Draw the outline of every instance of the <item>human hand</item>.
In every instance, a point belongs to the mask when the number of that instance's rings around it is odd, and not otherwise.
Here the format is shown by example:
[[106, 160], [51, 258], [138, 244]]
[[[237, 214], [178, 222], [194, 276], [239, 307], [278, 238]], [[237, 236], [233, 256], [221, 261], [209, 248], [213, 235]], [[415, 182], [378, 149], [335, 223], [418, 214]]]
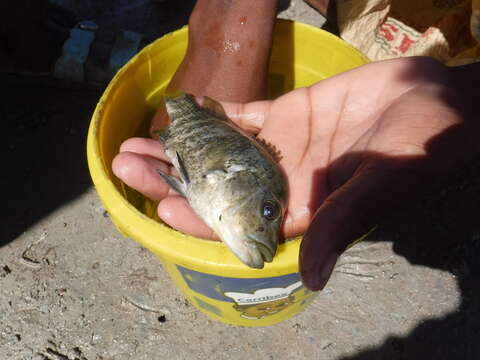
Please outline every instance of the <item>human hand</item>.
[[[405, 58], [369, 64], [320, 82], [309, 88], [297, 89], [273, 101], [262, 101], [245, 104], [223, 103], [227, 114], [240, 126], [275, 146], [282, 155], [280, 163], [287, 175], [290, 191], [290, 196], [283, 231], [285, 238], [304, 234], [300, 254], [300, 270], [305, 285], [312, 290], [324, 288], [338, 257], [349, 244], [370, 230], [384, 215], [401, 204], [411, 203], [417, 191], [439, 173], [450, 168], [474, 150], [475, 135], [478, 126], [467, 118], [463, 111], [464, 107], [456, 97], [450, 71], [435, 61], [427, 58]], [[125, 141], [113, 163], [113, 170], [119, 178], [151, 199], [159, 201], [158, 212], [161, 219], [176, 229], [200, 237], [211, 238], [215, 235], [192, 211], [184, 199], [173, 193], [158, 175], [156, 168], [168, 173], [172, 171], [160, 144], [153, 140], [135, 138]]]

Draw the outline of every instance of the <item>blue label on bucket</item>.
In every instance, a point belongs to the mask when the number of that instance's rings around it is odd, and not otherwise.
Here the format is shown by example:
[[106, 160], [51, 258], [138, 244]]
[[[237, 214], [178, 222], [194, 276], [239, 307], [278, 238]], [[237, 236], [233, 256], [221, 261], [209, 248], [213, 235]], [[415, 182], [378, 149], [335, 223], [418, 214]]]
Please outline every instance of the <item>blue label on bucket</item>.
[[299, 273], [294, 273], [277, 277], [261, 278], [234, 278], [218, 276], [199, 272], [176, 265], [183, 278], [190, 289], [207, 297], [217, 300], [239, 304], [252, 304], [262, 302], [273, 301], [290, 296], [292, 292], [299, 290], [303, 287], [301, 282]]

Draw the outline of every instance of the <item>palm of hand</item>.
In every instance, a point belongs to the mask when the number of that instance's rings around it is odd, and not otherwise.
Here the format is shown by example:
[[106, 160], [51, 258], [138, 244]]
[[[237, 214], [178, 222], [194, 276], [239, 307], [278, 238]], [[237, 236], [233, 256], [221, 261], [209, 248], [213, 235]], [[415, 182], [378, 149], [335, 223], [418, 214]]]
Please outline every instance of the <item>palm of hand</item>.
[[[405, 178], [405, 184], [409, 184], [411, 172], [404, 169], [414, 167], [425, 158], [429, 141], [457, 122], [459, 118], [446, 103], [441, 101], [441, 94], [444, 89], [442, 69], [437, 63], [426, 59], [401, 59], [389, 62], [372, 64], [321, 82], [309, 88], [295, 90], [273, 102], [266, 103], [264, 111], [267, 115], [259, 136], [276, 146], [284, 157], [280, 162], [287, 175], [290, 187], [290, 194], [287, 217], [284, 228], [285, 236], [304, 234], [315, 212], [325, 200], [335, 207], [337, 202], [352, 200], [352, 211], [358, 211], [357, 218], [362, 231], [368, 231], [369, 219], [362, 219], [362, 208], [354, 208], [354, 193], [342, 198], [342, 186], [359, 187], [359, 192], [370, 188], [373, 202], [375, 194], [375, 187], [392, 174]], [[428, 164], [435, 168], [437, 162], [447, 160], [433, 157], [428, 159]], [[338, 189], [339, 196], [333, 193]], [[341, 247], [348, 244], [336, 244]]]
[[[458, 121], [460, 117], [440, 98], [444, 90], [446, 77], [442, 66], [432, 60], [416, 58], [374, 63], [323, 81], [309, 88], [298, 89], [287, 94], [274, 101], [262, 101], [243, 105], [224, 103], [225, 110], [236, 123], [272, 144], [280, 151], [282, 158], [280, 163], [288, 177], [290, 195], [283, 235], [289, 237], [305, 233], [317, 209], [326, 205], [335, 207], [343, 201], [343, 209], [336, 214], [335, 209], [329, 213], [329, 218], [319, 224], [323, 231], [331, 224], [341, 222], [345, 217], [345, 208], [351, 212], [358, 212], [359, 225], [369, 226], [368, 219], [362, 219], [362, 202], [355, 198], [356, 194], [362, 196], [375, 193], [375, 187], [388, 184], [390, 174], [397, 172], [395, 164], [382, 161], [385, 157], [396, 158], [425, 157], [428, 142]], [[159, 216], [173, 227], [190, 234], [206, 238], [214, 238], [215, 234], [193, 213], [184, 200], [168, 189], [155, 171], [159, 168], [166, 172], [171, 171], [160, 144], [150, 139], [129, 139], [121, 146], [121, 152], [113, 162], [113, 171], [125, 182], [151, 198], [159, 201]], [[340, 248], [347, 244], [327, 244], [322, 245]], [[431, 158], [429, 164], [439, 160]], [[349, 202], [358, 206], [345, 206]]]

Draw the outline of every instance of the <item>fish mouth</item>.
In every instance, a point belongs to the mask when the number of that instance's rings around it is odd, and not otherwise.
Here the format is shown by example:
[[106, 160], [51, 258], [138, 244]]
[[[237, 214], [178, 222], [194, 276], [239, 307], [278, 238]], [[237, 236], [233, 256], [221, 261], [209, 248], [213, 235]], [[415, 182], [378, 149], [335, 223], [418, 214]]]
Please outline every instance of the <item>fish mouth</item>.
[[264, 262], [270, 262], [273, 260], [274, 252], [263, 244], [257, 242], [256, 245], [258, 250], [261, 254]]
[[248, 266], [254, 268], [260, 269], [264, 267], [264, 262], [271, 262], [276, 252], [277, 246], [276, 242], [259, 241], [257, 238], [249, 234], [248, 237], [251, 241], [249, 241], [245, 244], [248, 250], [246, 255], [240, 259]]
[[265, 262], [271, 262], [276, 252], [278, 243], [276, 235], [271, 233], [257, 234], [246, 234], [240, 235], [234, 232], [219, 232], [220, 236], [222, 240], [239, 260], [250, 268], [261, 269], [263, 268]]

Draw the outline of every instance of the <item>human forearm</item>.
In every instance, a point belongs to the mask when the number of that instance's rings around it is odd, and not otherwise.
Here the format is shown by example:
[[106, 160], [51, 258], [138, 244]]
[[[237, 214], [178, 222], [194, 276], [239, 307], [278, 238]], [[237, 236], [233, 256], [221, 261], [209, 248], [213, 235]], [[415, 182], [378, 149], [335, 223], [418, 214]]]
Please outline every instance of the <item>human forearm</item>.
[[170, 90], [180, 89], [198, 95], [207, 95], [220, 100], [237, 101], [245, 102], [264, 98], [267, 92], [266, 81], [268, 70], [268, 64], [278, 1], [274, 0], [259, 1], [255, 0], [198, 0], [189, 22], [189, 44], [187, 54], [169, 86]]

